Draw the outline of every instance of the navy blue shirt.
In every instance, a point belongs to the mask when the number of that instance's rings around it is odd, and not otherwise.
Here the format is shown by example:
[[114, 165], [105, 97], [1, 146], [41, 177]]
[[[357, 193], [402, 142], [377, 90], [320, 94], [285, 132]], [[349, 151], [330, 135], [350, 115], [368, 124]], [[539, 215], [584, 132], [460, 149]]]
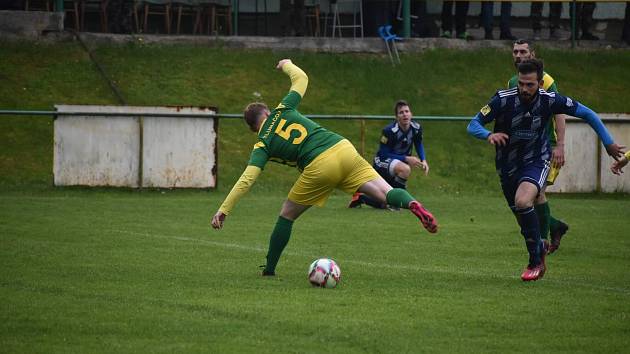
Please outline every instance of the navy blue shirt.
[[[517, 88], [498, 91], [488, 104], [482, 108], [473, 121], [477, 120], [482, 126], [495, 120], [494, 133], [502, 132], [510, 137], [506, 146], [496, 146], [496, 157], [495, 162], [498, 173], [503, 176], [509, 176], [522, 167], [536, 161], [549, 160], [551, 156], [551, 151], [548, 137], [549, 121], [553, 115], [558, 114], [576, 115], [576, 109], [580, 103], [554, 92], [547, 92], [541, 89], [533, 101], [527, 104], [520, 101]], [[489, 132], [472, 131], [469, 127], [469, 132], [478, 138], [487, 138]], [[486, 137], [478, 136], [480, 134]]]
[[405, 162], [405, 157], [411, 155], [412, 146], [415, 146], [419, 157], [421, 160], [425, 160], [424, 148], [422, 141], [423, 137], [421, 125], [417, 122], [411, 120], [409, 129], [405, 132], [399, 127], [397, 120], [383, 128], [379, 149], [376, 155], [381, 159], [385, 159], [390, 158], [399, 160]]

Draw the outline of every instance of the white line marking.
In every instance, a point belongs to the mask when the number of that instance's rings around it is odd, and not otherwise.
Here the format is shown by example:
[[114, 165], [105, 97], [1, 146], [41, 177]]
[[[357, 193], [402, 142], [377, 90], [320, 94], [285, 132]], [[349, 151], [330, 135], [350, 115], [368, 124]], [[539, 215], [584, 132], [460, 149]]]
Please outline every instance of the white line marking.
[[[427, 272], [473, 276], [480, 278], [513, 279], [521, 279], [517, 275], [491, 274], [452, 268], [443, 268], [425, 267], [410, 265], [386, 263], [384, 264], [368, 262], [358, 260], [344, 259], [343, 263], [348, 263], [368, 267], [392, 269], [419, 272]], [[154, 238], [175, 240], [188, 242], [192, 242], [219, 247], [236, 249], [253, 252], [267, 252], [266, 248], [246, 246], [240, 244], [220, 242], [187, 237], [163, 235], [123, 230], [110, 229], [109, 231], [117, 233]], [[568, 286], [575, 286], [608, 292], [615, 292], [630, 296], [630, 289], [624, 288], [601, 286], [587, 283], [576, 280], [545, 279], [544, 283], [553, 283], [557, 285]], [[285, 251], [284, 254], [292, 256], [298, 256], [315, 258], [319, 256], [299, 252], [289, 251]]]

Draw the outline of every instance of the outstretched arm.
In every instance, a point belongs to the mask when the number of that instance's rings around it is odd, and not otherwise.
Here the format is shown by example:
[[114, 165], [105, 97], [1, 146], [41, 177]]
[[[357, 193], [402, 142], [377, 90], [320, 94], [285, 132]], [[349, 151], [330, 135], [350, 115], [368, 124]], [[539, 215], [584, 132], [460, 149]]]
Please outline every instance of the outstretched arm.
[[616, 160], [623, 156], [623, 150], [625, 146], [616, 144], [601, 120], [593, 110], [577, 102], [577, 107], [575, 111], [575, 116], [584, 119], [590, 125], [600, 138], [605, 147], [608, 154]]
[[225, 218], [231, 211], [240, 199], [243, 196], [247, 193], [262, 171], [260, 167], [249, 165], [245, 170], [228, 195], [212, 219], [212, 227], [216, 229], [222, 228]]
[[294, 91], [298, 93], [303, 98], [308, 85], [308, 77], [304, 71], [294, 64], [292, 62], [290, 59], [284, 59], [279, 61], [277, 65], [277, 69], [280, 69], [286, 74], [290, 77], [291, 82], [291, 86], [290, 91]]

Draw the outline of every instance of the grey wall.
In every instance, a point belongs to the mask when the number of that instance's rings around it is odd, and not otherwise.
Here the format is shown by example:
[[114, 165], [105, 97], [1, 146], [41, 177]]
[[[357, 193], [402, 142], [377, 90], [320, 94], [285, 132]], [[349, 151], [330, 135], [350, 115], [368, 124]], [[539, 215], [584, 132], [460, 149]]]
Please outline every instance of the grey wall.
[[[113, 116], [103, 117], [83, 115], [79, 116], [57, 116], [54, 126], [54, 158], [53, 169], [55, 185], [114, 186], [137, 187], [155, 187], [170, 188], [175, 187], [198, 188], [214, 187], [216, 183], [216, 142], [215, 119], [206, 115], [217, 113], [210, 108], [186, 107], [93, 106], [92, 106], [56, 105], [58, 112], [80, 112], [129, 113], [142, 115], [142, 130], [139, 117]], [[197, 114], [204, 117], [152, 117], [151, 114]]]
[[[565, 141], [565, 165], [561, 170], [555, 184], [546, 189], [551, 192], [592, 192], [596, 191], [609, 192], [623, 192], [630, 193], [630, 170], [620, 176], [613, 175], [609, 168], [613, 160], [607, 154], [596, 134], [588, 124], [572, 119], [567, 122]], [[626, 117], [616, 121], [611, 121], [604, 123], [618, 144], [627, 145], [630, 141], [630, 117]], [[607, 117], [603, 113], [601, 117]]]

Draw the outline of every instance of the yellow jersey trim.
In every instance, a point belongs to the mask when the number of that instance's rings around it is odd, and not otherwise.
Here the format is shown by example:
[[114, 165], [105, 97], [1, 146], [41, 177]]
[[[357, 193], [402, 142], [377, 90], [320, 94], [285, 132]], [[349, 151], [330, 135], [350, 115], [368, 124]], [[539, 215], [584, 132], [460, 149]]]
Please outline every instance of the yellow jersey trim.
[[543, 76], [543, 89], [546, 91], [548, 91], [549, 87], [551, 87], [555, 81], [549, 74], [545, 73]]
[[285, 63], [282, 67], [283, 72], [289, 75], [292, 84], [290, 90], [297, 92], [301, 97], [304, 97], [308, 84], [308, 77], [305, 72], [293, 63]]

